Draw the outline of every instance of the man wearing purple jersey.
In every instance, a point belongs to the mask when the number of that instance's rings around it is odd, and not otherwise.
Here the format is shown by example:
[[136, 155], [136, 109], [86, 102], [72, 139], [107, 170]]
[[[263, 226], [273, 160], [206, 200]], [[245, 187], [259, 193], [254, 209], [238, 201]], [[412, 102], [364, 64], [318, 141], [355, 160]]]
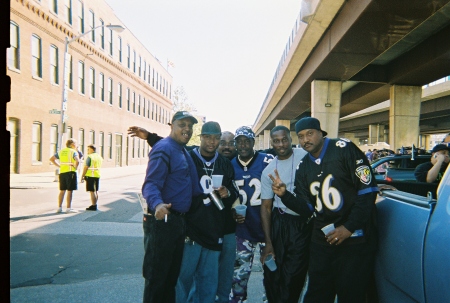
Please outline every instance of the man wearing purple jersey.
[[261, 207], [261, 201], [260, 197], [261, 191], [261, 173], [273, 158], [273, 156], [253, 151], [255, 133], [248, 127], [244, 126], [237, 129], [235, 135], [235, 139], [238, 156], [233, 159], [232, 162], [235, 172], [235, 183], [239, 187], [240, 203], [247, 206], [246, 216], [236, 215], [237, 226], [236, 229], [236, 247], [237, 255], [230, 298], [230, 302], [244, 302], [247, 298], [247, 284], [250, 276], [255, 250], [259, 243], [261, 251], [264, 246], [264, 234], [261, 223], [260, 211]]
[[295, 187], [293, 192], [286, 190], [286, 184], [281, 180], [277, 171], [270, 177], [273, 183], [272, 189], [281, 199], [283, 203], [298, 214], [309, 216], [315, 207], [315, 217], [310, 247], [310, 256], [308, 272], [309, 282], [304, 302], [334, 302], [337, 294], [338, 302], [365, 302], [365, 297], [373, 269], [377, 235], [375, 223], [376, 216], [375, 201], [378, 189], [367, 158], [359, 148], [347, 139], [330, 139], [325, 137], [327, 133], [321, 130], [319, 120], [311, 117], [301, 118], [296, 124], [295, 128], [300, 144], [308, 153], [299, 164], [295, 179]]

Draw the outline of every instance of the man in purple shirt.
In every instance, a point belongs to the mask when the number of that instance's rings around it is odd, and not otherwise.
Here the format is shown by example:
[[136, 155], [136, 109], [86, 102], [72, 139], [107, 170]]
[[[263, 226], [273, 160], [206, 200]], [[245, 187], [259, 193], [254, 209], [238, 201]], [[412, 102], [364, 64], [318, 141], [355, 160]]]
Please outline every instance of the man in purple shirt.
[[191, 138], [193, 131], [193, 125], [199, 122], [190, 113], [183, 111], [175, 113], [172, 119], [170, 135], [156, 143], [149, 154], [149, 160], [144, 183], [142, 189], [142, 193], [148, 205], [148, 214], [144, 214], [143, 224], [144, 234], [144, 247], [145, 251], [143, 265], [143, 275], [145, 279], [144, 296], [144, 302], [155, 302], [168, 303], [175, 302], [175, 288], [180, 269], [183, 254], [186, 226], [184, 214], [189, 210], [193, 196], [199, 196], [202, 192], [198, 180], [197, 172], [192, 159], [185, 149], [185, 145]]

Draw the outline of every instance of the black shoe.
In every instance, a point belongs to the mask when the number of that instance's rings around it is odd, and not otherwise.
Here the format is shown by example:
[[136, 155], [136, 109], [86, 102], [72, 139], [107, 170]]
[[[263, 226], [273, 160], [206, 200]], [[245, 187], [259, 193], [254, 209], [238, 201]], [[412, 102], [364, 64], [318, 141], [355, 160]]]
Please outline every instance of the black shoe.
[[95, 211], [97, 210], [97, 205], [92, 205], [87, 208], [86, 209], [86, 210]]

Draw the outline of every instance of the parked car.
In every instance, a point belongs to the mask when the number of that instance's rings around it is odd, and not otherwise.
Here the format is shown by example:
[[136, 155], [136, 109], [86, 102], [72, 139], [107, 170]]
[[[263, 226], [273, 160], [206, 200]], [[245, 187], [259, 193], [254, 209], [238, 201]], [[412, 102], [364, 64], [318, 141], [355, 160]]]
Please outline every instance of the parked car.
[[431, 156], [430, 154], [420, 155], [414, 155], [414, 159], [411, 154], [395, 154], [397, 155], [383, 157], [373, 162], [371, 165], [376, 180], [397, 181], [415, 181], [414, 172], [415, 168], [420, 164], [430, 161]]
[[[439, 186], [435, 183], [409, 182], [401, 181], [389, 183], [390, 187], [394, 186], [398, 190], [382, 189], [376, 204], [377, 209], [379, 244], [375, 265], [375, 277], [379, 303], [401, 302], [406, 303], [415, 303], [450, 302], [450, 244], [450, 168], [448, 168]], [[437, 193], [437, 199], [433, 198], [432, 193]], [[414, 195], [409, 189], [414, 190]]]

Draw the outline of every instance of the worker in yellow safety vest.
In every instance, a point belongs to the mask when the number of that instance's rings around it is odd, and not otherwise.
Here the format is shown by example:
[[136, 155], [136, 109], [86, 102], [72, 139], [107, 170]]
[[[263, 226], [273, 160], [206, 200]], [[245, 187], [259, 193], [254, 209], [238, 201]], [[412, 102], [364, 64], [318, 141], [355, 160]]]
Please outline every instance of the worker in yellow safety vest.
[[93, 211], [97, 211], [97, 206], [99, 185], [100, 173], [100, 169], [102, 165], [103, 158], [96, 152], [96, 147], [93, 145], [89, 145], [88, 148], [88, 156], [87, 156], [81, 180], [82, 184], [86, 179], [86, 191], [90, 192], [91, 200], [91, 206], [87, 207], [86, 210]]
[[58, 198], [58, 204], [57, 213], [62, 212], [62, 203], [67, 190], [66, 208], [66, 212], [73, 212], [71, 207], [72, 199], [72, 194], [73, 190], [77, 190], [77, 168], [79, 164], [79, 159], [76, 144], [76, 140], [72, 139], [68, 139], [66, 143], [66, 148], [62, 149], [51, 157], [50, 161], [59, 168], [59, 184], [60, 192]]

